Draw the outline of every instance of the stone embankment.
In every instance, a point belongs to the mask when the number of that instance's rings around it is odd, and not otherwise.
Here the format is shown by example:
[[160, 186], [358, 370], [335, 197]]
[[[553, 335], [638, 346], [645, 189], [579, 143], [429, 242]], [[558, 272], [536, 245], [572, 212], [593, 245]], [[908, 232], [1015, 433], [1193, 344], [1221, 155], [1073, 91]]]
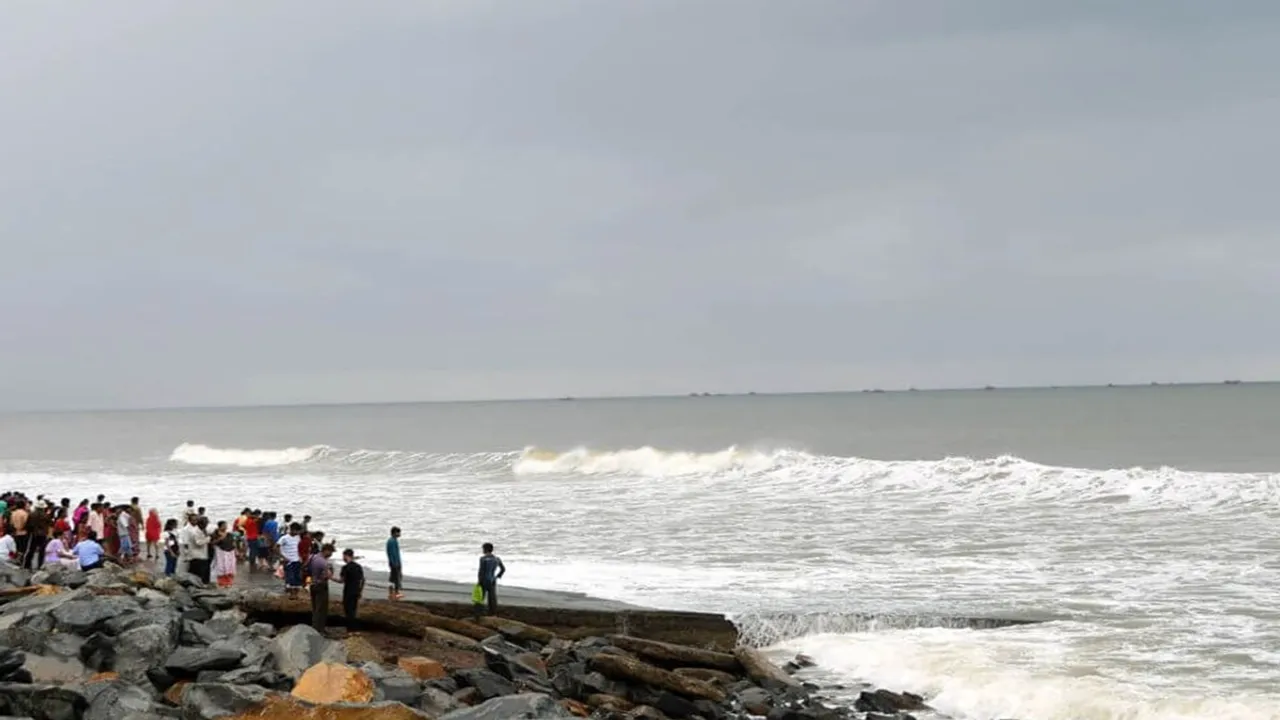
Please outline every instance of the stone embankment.
[[853, 708], [827, 706], [816, 687], [799, 682], [792, 674], [808, 662], [802, 657], [780, 669], [754, 648], [733, 647], [722, 627], [705, 619], [689, 621], [697, 630], [654, 614], [625, 628], [603, 616], [578, 624], [564, 611], [522, 609], [523, 617], [468, 619], [457, 611], [372, 601], [361, 608], [359, 628], [338, 628], [328, 637], [297, 621], [306, 611], [305, 603], [258, 590], [221, 590], [202, 586], [194, 577], [158, 578], [145, 571], [110, 567], [88, 573], [60, 568], [31, 575], [0, 563], [0, 632], [0, 717], [40, 720], [218, 720], [485, 720], [588, 717], [603, 720], [728, 719], [762, 717], [772, 720], [906, 720], [908, 712], [929, 711], [921, 697], [882, 690], [864, 692]]

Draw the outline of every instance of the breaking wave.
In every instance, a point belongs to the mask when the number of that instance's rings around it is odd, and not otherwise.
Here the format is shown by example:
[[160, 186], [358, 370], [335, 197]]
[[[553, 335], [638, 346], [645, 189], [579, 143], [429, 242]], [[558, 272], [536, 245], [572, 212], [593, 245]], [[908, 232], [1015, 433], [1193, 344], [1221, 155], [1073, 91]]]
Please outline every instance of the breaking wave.
[[1033, 624], [1047, 621], [1052, 618], [974, 617], [912, 614], [812, 613], [751, 612], [728, 615], [728, 619], [738, 628], [740, 642], [745, 645], [762, 648], [797, 639], [820, 635], [832, 635], [927, 628], [966, 629], [982, 630]]
[[475, 453], [441, 453], [337, 448], [325, 445], [271, 449], [221, 448], [186, 442], [171, 451], [170, 463], [259, 469], [305, 467], [312, 471], [399, 475], [463, 473], [479, 477], [581, 476], [733, 482], [750, 481], [752, 489], [804, 485], [810, 491], [966, 495], [985, 504], [1016, 504], [1059, 501], [1105, 505], [1170, 506], [1191, 511], [1280, 503], [1280, 474], [1188, 472], [1172, 468], [1087, 469], [1049, 466], [1010, 456], [982, 459], [955, 457], [938, 460], [887, 461], [813, 454], [791, 449], [768, 450], [734, 447], [712, 452], [670, 451], [649, 447], [613, 450], [578, 448], [562, 451], [531, 447], [522, 450]]

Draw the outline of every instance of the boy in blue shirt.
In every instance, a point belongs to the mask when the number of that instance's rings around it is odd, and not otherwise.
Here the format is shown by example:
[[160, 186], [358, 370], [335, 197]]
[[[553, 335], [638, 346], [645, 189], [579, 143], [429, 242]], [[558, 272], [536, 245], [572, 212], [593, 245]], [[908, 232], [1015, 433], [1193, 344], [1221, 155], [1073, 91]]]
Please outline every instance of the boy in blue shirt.
[[389, 568], [388, 591], [388, 599], [394, 601], [403, 600], [402, 585], [402, 565], [399, 541], [401, 529], [393, 526], [390, 530], [390, 536], [386, 543], [386, 552]]

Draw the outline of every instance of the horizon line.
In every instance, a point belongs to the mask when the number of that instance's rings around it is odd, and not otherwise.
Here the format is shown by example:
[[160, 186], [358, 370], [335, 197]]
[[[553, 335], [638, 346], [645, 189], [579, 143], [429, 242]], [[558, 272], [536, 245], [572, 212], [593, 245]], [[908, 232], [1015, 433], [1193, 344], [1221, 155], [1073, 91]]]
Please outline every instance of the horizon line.
[[212, 405], [165, 405], [134, 407], [101, 407], [50, 409], [21, 409], [0, 411], [0, 415], [98, 413], [185, 411], [289, 409], [501, 403], [534, 402], [599, 401], [760, 397], [785, 397], [827, 395], [897, 394], [1019, 391], [1036, 390], [1050, 391], [1059, 390], [1156, 388], [1173, 388], [1277, 384], [1278, 380], [1232, 380], [1200, 381], [1055, 385], [1031, 385], [873, 388], [851, 390], [692, 392], [677, 394], [670, 393], [572, 396], [546, 396], [421, 400], [314, 402]]

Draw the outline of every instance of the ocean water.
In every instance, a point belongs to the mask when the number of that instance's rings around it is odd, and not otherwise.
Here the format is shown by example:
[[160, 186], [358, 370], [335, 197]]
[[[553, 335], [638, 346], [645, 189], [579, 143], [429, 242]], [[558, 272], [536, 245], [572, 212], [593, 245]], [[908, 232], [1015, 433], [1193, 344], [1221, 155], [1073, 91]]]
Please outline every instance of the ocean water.
[[[940, 711], [962, 719], [1280, 718], [1280, 385], [1246, 385], [515, 402], [1, 415], [0, 485], [77, 499], [103, 492], [122, 500], [134, 494], [171, 516], [191, 497], [224, 518], [245, 506], [312, 514], [319, 525], [381, 566], [381, 543], [390, 524], [403, 526], [407, 570], [413, 574], [467, 581], [482, 541], [497, 543], [513, 585], [579, 591], [643, 604], [731, 613], [750, 637], [783, 653], [806, 652], [819, 661], [824, 680], [922, 691]], [[962, 618], [1041, 620], [1032, 624], [978, 630]]]

